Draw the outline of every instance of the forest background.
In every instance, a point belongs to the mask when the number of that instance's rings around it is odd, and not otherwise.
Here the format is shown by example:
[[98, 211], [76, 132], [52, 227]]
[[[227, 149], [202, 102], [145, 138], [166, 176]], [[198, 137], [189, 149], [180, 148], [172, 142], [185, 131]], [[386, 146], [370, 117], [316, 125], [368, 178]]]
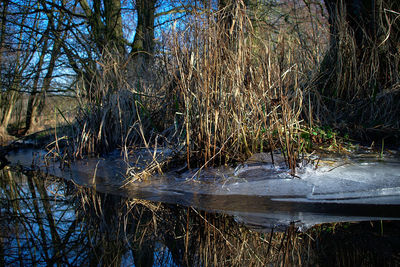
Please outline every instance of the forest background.
[[176, 158], [189, 166], [205, 166], [242, 161], [257, 152], [281, 150], [289, 166], [293, 171], [301, 154], [320, 148], [341, 151], [349, 140], [362, 142], [398, 145], [400, 105], [399, 61], [400, 57], [400, 3], [389, 0], [237, 0], [169, 0], [104, 0], [100, 1], [80, 0], [55, 0], [23, 1], [0, 1], [0, 136], [3, 142], [48, 128], [63, 125], [69, 129], [64, 140], [69, 148], [68, 152], [73, 158], [106, 153], [120, 147], [125, 151], [141, 147], [171, 147], [175, 152]]

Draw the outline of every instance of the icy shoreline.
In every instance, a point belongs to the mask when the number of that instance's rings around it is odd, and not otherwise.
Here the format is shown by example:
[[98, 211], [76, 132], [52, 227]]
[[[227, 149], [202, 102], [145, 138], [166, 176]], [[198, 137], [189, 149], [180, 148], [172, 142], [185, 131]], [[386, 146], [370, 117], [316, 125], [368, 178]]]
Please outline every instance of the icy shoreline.
[[44, 151], [21, 150], [10, 153], [8, 158], [14, 164], [18, 163], [24, 166], [30, 166], [34, 158], [35, 167], [52, 175], [73, 181], [82, 186], [95, 186], [98, 191], [111, 194], [194, 207], [202, 209], [230, 214], [236, 216], [238, 220], [246, 222], [256, 227], [269, 228], [281, 225], [286, 226], [293, 222], [306, 228], [319, 223], [347, 221], [378, 220], [382, 219], [399, 220], [400, 216], [397, 211], [400, 207], [400, 159], [393, 157], [382, 158], [364, 157], [343, 158], [322, 160], [317, 168], [311, 164], [306, 164], [298, 170], [297, 178], [292, 176], [278, 157], [274, 165], [268, 162], [268, 154], [256, 155], [256, 160], [251, 160], [234, 169], [229, 167], [210, 168], [201, 170], [191, 170], [180, 174], [173, 172], [153, 177], [147, 181], [124, 184], [124, 175], [126, 171], [126, 164], [117, 153], [106, 158], [90, 159], [73, 162], [70, 166], [60, 170], [59, 163], [43, 164]]

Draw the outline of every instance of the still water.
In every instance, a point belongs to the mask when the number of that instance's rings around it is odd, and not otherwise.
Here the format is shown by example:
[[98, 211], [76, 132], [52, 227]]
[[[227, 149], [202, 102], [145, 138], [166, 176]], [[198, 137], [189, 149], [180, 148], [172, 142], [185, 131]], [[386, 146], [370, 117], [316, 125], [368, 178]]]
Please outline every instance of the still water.
[[31, 171], [17, 172], [6, 169], [0, 172], [1, 207], [0, 212], [0, 266], [47, 266], [51, 265], [70, 266], [261, 266], [269, 265], [290, 266], [354, 266], [395, 265], [400, 263], [400, 224], [392, 222], [347, 223], [338, 225], [332, 224], [312, 227], [305, 232], [298, 232], [293, 224], [283, 231], [275, 230], [268, 232], [256, 231], [243, 224], [234, 216], [207, 212], [197, 208], [154, 202], [98, 192], [93, 188], [82, 187], [69, 181], [48, 176]]
[[[286, 177], [283, 169], [273, 169], [268, 179], [259, 179], [258, 167], [255, 172], [248, 172], [248, 165], [239, 170], [239, 175], [232, 173], [237, 170], [221, 169], [192, 178], [195, 173], [172, 174], [157, 177], [148, 182], [131, 183], [126, 185], [123, 180], [123, 163], [118, 156], [77, 162], [71, 166], [60, 168], [59, 163], [42, 164], [40, 152], [28, 150], [9, 154], [14, 167], [3, 169], [0, 173], [1, 194], [0, 205], [0, 266], [46, 266], [50, 265], [73, 266], [243, 266], [369, 266], [400, 265], [400, 232], [398, 194], [398, 162], [358, 163], [345, 170], [354, 172], [351, 179], [346, 176], [340, 188], [348, 190], [346, 194], [338, 194], [331, 180], [331, 186], [326, 187], [330, 175], [338, 175], [331, 171], [315, 179], [315, 172], [309, 178], [306, 170], [301, 181]], [[371, 169], [386, 172], [385, 179], [366, 179], [364, 173], [372, 174]], [[270, 185], [280, 185], [282, 190], [274, 195], [261, 193]], [[322, 176], [325, 180], [319, 185]]]
[[[92, 189], [77, 186], [64, 180], [38, 175], [32, 172], [25, 175], [4, 169], [1, 173], [1, 229], [0, 266], [58, 265], [73, 266], [103, 265], [108, 266], [203, 266], [262, 265], [269, 262], [288, 261], [285, 251], [286, 247], [304, 243], [301, 239], [294, 236], [294, 229], [287, 233], [272, 234], [268, 235], [251, 231], [228, 216], [208, 213], [193, 208], [157, 203], [135, 199], [124, 198], [114, 195], [99, 193]], [[292, 260], [303, 257], [305, 252], [297, 248]]]
[[[323, 223], [354, 221], [387, 220], [400, 220], [400, 157], [375, 158], [367, 155], [345, 159], [338, 158], [331, 160], [315, 169], [309, 167], [299, 168], [298, 177], [294, 178], [288, 174], [288, 169], [284, 166], [272, 166], [266, 159], [268, 155], [262, 154], [235, 168], [226, 167], [175, 171], [152, 177], [146, 181], [138, 181], [126, 183], [127, 164], [118, 151], [105, 157], [80, 160], [65, 164], [61, 161], [46, 157], [46, 151], [30, 149], [16, 151], [9, 153], [8, 158], [15, 165], [20, 165], [72, 181], [78, 185], [94, 188], [96, 191], [128, 198], [133, 198], [197, 208], [203, 210], [233, 215], [235, 219], [259, 231], [269, 232], [271, 228], [284, 230], [293, 223], [302, 230]], [[133, 154], [129, 160], [137, 165], [153, 157], [152, 151]]]

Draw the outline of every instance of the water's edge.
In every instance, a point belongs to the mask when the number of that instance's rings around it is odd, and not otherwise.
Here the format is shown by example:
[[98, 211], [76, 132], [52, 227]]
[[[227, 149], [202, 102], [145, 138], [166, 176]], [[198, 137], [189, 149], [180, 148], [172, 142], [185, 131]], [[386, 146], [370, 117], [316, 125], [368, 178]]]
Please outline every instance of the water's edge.
[[[270, 170], [263, 166], [263, 171], [260, 175], [260, 168], [250, 171], [245, 169], [235, 176], [230, 176], [216, 172], [205, 172], [201, 179], [193, 180], [175, 176], [171, 174], [157, 177], [149, 182], [131, 183], [124, 185], [124, 174], [126, 166], [119, 156], [114, 156], [107, 158], [78, 161], [62, 169], [59, 163], [49, 162], [44, 164], [43, 157], [44, 151], [28, 149], [11, 152], [8, 157], [14, 169], [21, 166], [27, 169], [34, 169], [43, 173], [70, 180], [79, 185], [89, 187], [95, 187], [99, 192], [127, 197], [186, 206], [192, 206], [203, 210], [217, 212], [232, 215], [239, 221], [258, 229], [267, 231], [275, 227], [285, 228], [293, 222], [303, 230], [317, 224], [333, 222], [383, 220], [400, 220], [400, 215], [397, 211], [400, 207], [400, 180], [399, 175], [400, 163], [390, 161], [382, 163], [384, 167], [375, 162], [368, 165], [363, 162], [342, 170], [338, 168], [325, 172], [312, 173], [308, 170], [303, 170], [302, 179], [297, 179], [286, 176], [284, 170]], [[371, 173], [370, 168], [382, 172], [382, 178], [365, 178], [365, 173]], [[347, 172], [349, 177], [339, 177], [343, 172]], [[347, 191], [340, 192], [337, 188], [342, 188]], [[341, 187], [335, 188], [340, 181]], [[355, 185], [357, 190], [352, 189]]]

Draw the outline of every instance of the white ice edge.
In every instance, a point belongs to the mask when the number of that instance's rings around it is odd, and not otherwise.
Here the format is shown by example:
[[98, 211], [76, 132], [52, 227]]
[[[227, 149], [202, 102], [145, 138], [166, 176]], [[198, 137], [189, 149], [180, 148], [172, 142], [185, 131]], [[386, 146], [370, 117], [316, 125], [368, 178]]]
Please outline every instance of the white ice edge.
[[312, 200], [305, 198], [271, 198], [272, 201], [283, 202], [301, 203], [316, 204], [336, 204], [343, 205], [341, 204], [360, 205], [393, 205], [397, 206], [400, 205], [400, 198], [398, 197], [389, 196], [387, 197], [383, 196], [381, 197], [362, 198], [354, 199], [346, 199], [322, 200], [324, 199], [318, 200]]
[[353, 199], [366, 198], [386, 196], [399, 196], [400, 198], [400, 187], [393, 187], [389, 188], [382, 188], [369, 190], [341, 192], [329, 193], [314, 194], [312, 193], [307, 195], [307, 199], [314, 200], [332, 200]]

